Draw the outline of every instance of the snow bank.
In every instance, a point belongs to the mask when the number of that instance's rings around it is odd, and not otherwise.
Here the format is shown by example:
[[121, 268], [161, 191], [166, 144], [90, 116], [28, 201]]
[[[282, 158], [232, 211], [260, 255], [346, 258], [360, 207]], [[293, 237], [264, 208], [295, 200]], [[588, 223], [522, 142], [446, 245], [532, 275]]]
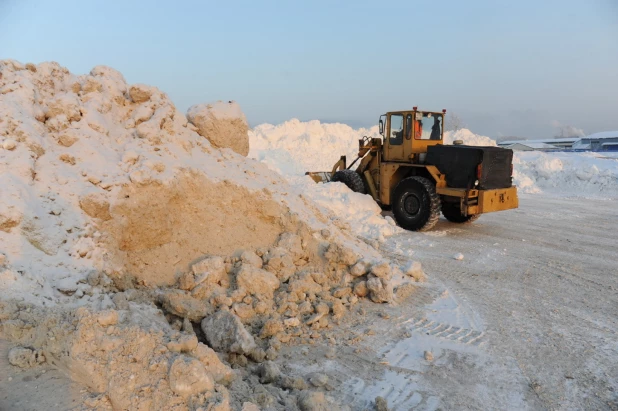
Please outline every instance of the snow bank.
[[286, 176], [297, 175], [303, 175], [307, 171], [329, 171], [341, 155], [347, 155], [349, 159], [354, 159], [358, 151], [358, 140], [364, 136], [379, 137], [377, 126], [367, 129], [354, 129], [347, 125], [338, 123], [328, 124], [315, 120], [306, 122], [302, 122], [297, 119], [293, 119], [278, 125], [264, 124], [257, 126], [249, 133], [250, 143], [250, 151], [249, 156], [266, 164], [271, 168]]
[[532, 152], [518, 152], [514, 157], [514, 180], [521, 193], [544, 193], [563, 196], [587, 196], [611, 198], [618, 198], [618, 159], [604, 156], [600, 153], [554, 153]]

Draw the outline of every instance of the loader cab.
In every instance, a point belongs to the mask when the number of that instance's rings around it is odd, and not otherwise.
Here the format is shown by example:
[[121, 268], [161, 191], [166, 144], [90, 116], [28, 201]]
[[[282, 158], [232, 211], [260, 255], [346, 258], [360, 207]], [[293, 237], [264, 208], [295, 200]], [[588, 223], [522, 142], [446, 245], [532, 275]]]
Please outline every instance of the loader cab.
[[382, 160], [392, 162], [406, 162], [421, 163], [423, 156], [418, 155], [427, 152], [427, 146], [443, 144], [443, 131], [445, 110], [437, 112], [418, 111], [415, 106], [413, 110], [407, 111], [389, 112], [381, 116], [379, 122], [379, 130], [383, 137], [383, 147]]

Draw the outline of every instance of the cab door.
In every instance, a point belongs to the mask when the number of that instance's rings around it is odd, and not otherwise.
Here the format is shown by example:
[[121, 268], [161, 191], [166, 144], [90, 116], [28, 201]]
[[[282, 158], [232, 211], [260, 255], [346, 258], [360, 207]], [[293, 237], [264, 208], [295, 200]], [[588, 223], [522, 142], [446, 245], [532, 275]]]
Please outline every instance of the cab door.
[[387, 125], [386, 129], [388, 132], [386, 136], [384, 158], [385, 161], [405, 161], [404, 152], [404, 143], [405, 139], [404, 134], [404, 119], [405, 117], [403, 113], [390, 113], [387, 117]]
[[402, 160], [407, 162], [411, 160], [413, 156], [413, 149], [412, 151], [413, 143], [413, 136], [414, 118], [415, 112], [405, 112], [404, 115], [404, 133], [403, 156]]

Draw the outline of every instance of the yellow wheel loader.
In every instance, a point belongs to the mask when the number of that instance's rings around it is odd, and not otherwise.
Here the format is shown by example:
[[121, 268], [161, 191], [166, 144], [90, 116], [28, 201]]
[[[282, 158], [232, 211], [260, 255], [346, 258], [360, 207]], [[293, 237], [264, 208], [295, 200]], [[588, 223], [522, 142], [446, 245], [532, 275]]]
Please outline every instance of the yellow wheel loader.
[[[455, 141], [453, 145], [443, 145], [443, 128], [446, 109], [441, 112], [420, 111], [415, 107], [408, 111], [389, 112], [379, 117], [379, 131], [383, 138], [365, 137], [359, 140], [359, 155], [348, 167], [346, 156], [341, 156], [330, 172], [306, 172], [316, 182], [343, 182], [353, 191], [370, 195], [384, 209], [391, 209], [397, 224], [407, 230], [420, 231], [430, 230], [437, 222], [440, 212], [450, 221], [458, 223], [472, 222], [484, 213], [518, 208], [517, 188], [512, 185], [512, 150], [495, 147], [466, 146], [460, 141]], [[358, 162], [356, 169], [351, 168]]]

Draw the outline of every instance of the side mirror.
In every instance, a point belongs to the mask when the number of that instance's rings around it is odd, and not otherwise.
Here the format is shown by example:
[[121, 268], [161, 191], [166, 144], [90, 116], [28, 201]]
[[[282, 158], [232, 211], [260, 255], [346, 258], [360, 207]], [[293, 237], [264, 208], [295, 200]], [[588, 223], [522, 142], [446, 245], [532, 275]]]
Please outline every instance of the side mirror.
[[380, 119], [379, 122], [379, 132], [382, 136], [384, 132], [384, 124], [382, 119]]

